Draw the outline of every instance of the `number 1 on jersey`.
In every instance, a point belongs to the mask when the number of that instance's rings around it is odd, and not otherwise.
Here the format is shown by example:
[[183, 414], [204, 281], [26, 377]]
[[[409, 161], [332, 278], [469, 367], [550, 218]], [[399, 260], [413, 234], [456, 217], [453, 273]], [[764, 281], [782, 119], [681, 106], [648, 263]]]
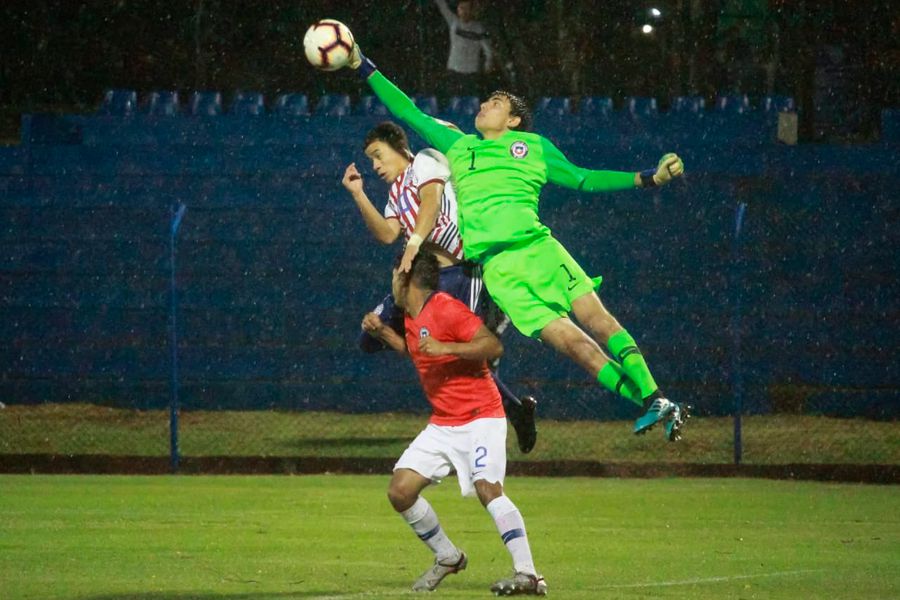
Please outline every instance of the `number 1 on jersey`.
[[475, 153], [474, 149], [471, 149], [471, 161], [468, 170], [475, 170]]

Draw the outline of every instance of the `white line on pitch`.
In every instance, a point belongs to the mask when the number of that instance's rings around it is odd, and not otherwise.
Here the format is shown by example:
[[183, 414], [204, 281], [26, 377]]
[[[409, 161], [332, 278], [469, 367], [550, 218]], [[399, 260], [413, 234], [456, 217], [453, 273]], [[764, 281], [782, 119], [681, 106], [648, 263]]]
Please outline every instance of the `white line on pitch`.
[[785, 576], [817, 572], [823, 571], [820, 569], [809, 569], [805, 570], [798, 570], [747, 575], [725, 576], [705, 578], [699, 578], [687, 580], [624, 584], [617, 584], [597, 586], [597, 589], [645, 588], [658, 587], [663, 587], [712, 583], [748, 579]]
[[378, 597], [395, 597], [399, 595], [414, 595], [414, 593], [410, 591], [404, 591], [400, 592], [396, 591], [390, 592], [362, 592], [347, 594], [330, 595], [316, 596], [311, 598], [311, 600], [350, 600], [359, 598]]

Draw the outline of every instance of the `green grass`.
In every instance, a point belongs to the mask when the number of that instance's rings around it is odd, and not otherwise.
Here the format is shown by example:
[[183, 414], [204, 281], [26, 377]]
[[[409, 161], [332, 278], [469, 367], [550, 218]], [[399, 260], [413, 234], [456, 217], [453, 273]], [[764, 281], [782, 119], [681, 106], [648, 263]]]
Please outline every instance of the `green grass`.
[[[390, 413], [360, 415], [322, 412], [226, 411], [184, 413], [181, 418], [181, 449], [185, 456], [257, 456], [397, 457], [426, 423], [426, 416]], [[83, 404], [47, 404], [35, 406], [10, 406], [0, 412], [0, 454], [42, 453], [165, 456], [169, 450], [168, 415], [163, 411], [138, 411]], [[524, 457], [514, 448], [510, 434], [510, 459], [515, 460], [579, 459], [606, 462], [663, 462], [730, 463], [733, 459], [731, 418], [694, 418], [687, 423], [684, 440], [676, 444], [663, 443], [659, 430], [639, 438], [631, 434], [631, 422], [608, 422], [539, 420], [539, 442], [534, 452]], [[752, 464], [820, 463], [869, 464], [900, 464], [900, 423], [794, 415], [771, 415], [744, 417], [744, 462]]]
[[[211, 477], [0, 476], [0, 596], [6, 600], [104, 600], [269, 599], [401, 597], [431, 559], [425, 547], [390, 508], [384, 494], [388, 476]], [[570, 599], [627, 598], [753, 599], [844, 598], [900, 598], [900, 512], [900, 487], [732, 479], [644, 480], [514, 478], [507, 481], [507, 492], [524, 513], [537, 565], [547, 579], [552, 597]], [[475, 499], [461, 499], [454, 479], [426, 492], [450, 537], [471, 555], [468, 571], [446, 579], [435, 598], [486, 598], [490, 582], [510, 570], [509, 558], [490, 519]]]

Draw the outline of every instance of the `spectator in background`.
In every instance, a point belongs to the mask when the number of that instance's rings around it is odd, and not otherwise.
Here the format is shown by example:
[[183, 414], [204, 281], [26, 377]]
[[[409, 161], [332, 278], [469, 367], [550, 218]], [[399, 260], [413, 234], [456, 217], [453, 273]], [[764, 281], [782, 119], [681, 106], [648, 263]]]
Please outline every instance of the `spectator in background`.
[[446, 0], [435, 0], [435, 1], [449, 28], [450, 42], [446, 79], [443, 91], [444, 95], [483, 95], [483, 73], [490, 71], [493, 65], [493, 55], [487, 31], [482, 23], [474, 19], [474, 4], [472, 0], [458, 0], [455, 14], [450, 10]]

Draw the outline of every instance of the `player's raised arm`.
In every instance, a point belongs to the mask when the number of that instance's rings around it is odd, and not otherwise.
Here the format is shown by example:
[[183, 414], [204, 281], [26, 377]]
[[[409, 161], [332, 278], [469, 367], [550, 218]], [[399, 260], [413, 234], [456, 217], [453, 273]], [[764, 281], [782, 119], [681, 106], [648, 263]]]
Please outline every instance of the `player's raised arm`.
[[556, 146], [544, 138], [543, 142], [545, 159], [547, 164], [549, 181], [560, 186], [588, 192], [606, 192], [630, 189], [637, 187], [651, 187], [662, 185], [683, 174], [684, 166], [680, 158], [673, 154], [666, 154], [655, 169], [650, 169], [640, 172], [629, 172], [589, 169], [577, 166], [570, 162]]
[[447, 22], [448, 26], [453, 26], [456, 19], [456, 15], [452, 12], [447, 4], [446, 0], [435, 0], [435, 4], [436, 4], [444, 19]]
[[419, 188], [420, 205], [414, 232], [409, 239], [401, 261], [399, 267], [401, 273], [409, 272], [413, 261], [423, 242], [429, 238], [435, 226], [441, 210], [441, 202], [445, 186], [450, 177], [449, 165], [444, 157], [432, 149], [425, 149], [415, 157], [414, 162], [423, 180]]
[[399, 266], [400, 273], [406, 273], [410, 271], [412, 263], [422, 244], [430, 236], [440, 212], [440, 202], [444, 187], [444, 183], [431, 182], [420, 188], [420, 206], [415, 229], [408, 241]]
[[386, 218], [376, 209], [364, 191], [363, 180], [354, 163], [352, 163], [345, 171], [342, 181], [343, 185], [351, 195], [359, 210], [367, 227], [376, 239], [383, 244], [389, 244], [394, 242], [400, 234], [401, 228], [398, 218]]
[[372, 89], [381, 101], [394, 116], [403, 121], [441, 152], [446, 152], [455, 141], [463, 135], [460, 131], [449, 128], [430, 116], [422, 112], [408, 96], [384, 76], [371, 61], [361, 54], [359, 46], [355, 44], [353, 55], [349, 66], [357, 70], [361, 77], [367, 81]]

